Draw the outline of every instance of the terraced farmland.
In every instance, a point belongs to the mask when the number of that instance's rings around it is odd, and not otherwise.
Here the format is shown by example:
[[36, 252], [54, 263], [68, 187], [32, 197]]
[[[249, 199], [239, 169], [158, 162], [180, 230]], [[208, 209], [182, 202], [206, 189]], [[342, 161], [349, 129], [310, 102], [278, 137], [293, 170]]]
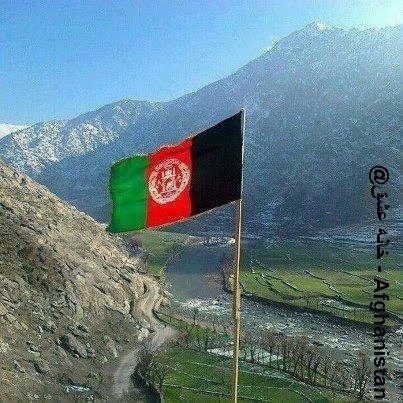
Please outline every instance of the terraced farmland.
[[[372, 314], [368, 307], [372, 299], [374, 285], [373, 278], [376, 273], [374, 269], [374, 260], [371, 256], [371, 250], [363, 248], [355, 252], [348, 248], [342, 248], [336, 245], [304, 245], [299, 241], [274, 244], [246, 245], [242, 265], [241, 282], [245, 293], [255, 295], [269, 300], [299, 307], [328, 312], [333, 315], [356, 321], [370, 323], [372, 319]], [[387, 306], [388, 311], [394, 315], [400, 315], [403, 308], [402, 300], [399, 296], [401, 288], [399, 271], [397, 261], [392, 261], [388, 268], [382, 272], [381, 277], [390, 282], [389, 294], [391, 298]], [[397, 323], [396, 316], [390, 321], [392, 325]], [[343, 261], [342, 257], [351, 259], [351, 261]], [[355, 253], [355, 259], [350, 257]]]
[[[219, 326], [207, 327], [198, 323], [194, 323], [175, 317], [168, 313], [158, 312], [158, 318], [180, 331], [181, 336], [177, 344], [169, 348], [167, 353], [170, 370], [163, 387], [164, 395], [167, 401], [200, 401], [225, 402], [230, 401], [231, 381], [231, 347], [232, 336]], [[298, 372], [298, 376], [292, 371], [294, 367], [293, 358], [289, 353], [285, 361], [281, 354], [272, 356], [273, 360], [268, 358], [267, 352], [261, 346], [263, 334], [253, 339], [243, 339], [240, 352], [240, 374], [239, 391], [240, 401], [291, 402], [303, 402], [354, 401], [352, 394], [342, 394], [340, 388], [346, 387], [340, 384], [341, 375], [337, 372], [340, 378], [332, 380], [334, 389], [329, 389], [330, 385], [325, 379], [323, 373], [324, 367], [318, 368], [314, 378], [309, 378], [312, 369], [308, 368], [305, 362]], [[250, 354], [252, 345], [254, 345], [254, 351], [259, 353], [252, 359]], [[300, 376], [312, 381], [306, 384]], [[326, 361], [323, 355], [322, 364]], [[280, 338], [276, 341], [281, 344]], [[314, 379], [315, 386], [311, 383]]]
[[[207, 353], [180, 348], [171, 348], [169, 352], [173, 362], [172, 371], [164, 383], [164, 397], [167, 402], [187, 401], [198, 402], [230, 402], [231, 359]], [[319, 389], [311, 387], [301, 382], [296, 381], [291, 378], [277, 372], [253, 364], [242, 363], [239, 381], [239, 401], [288, 402], [330, 402], [330, 398]]]

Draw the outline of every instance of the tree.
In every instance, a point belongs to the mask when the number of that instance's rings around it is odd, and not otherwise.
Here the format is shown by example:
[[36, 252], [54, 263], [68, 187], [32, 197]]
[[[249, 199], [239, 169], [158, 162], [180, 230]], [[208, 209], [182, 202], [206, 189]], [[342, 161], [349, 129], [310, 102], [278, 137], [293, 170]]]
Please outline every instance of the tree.
[[263, 344], [264, 348], [268, 350], [269, 356], [269, 365], [271, 368], [272, 364], [272, 361], [273, 351], [278, 342], [278, 335], [273, 331], [269, 330], [264, 334], [263, 339]]
[[257, 361], [258, 351], [259, 349], [260, 339], [256, 332], [248, 331], [249, 332], [245, 332], [242, 336], [242, 340], [244, 347], [245, 355], [245, 357], [247, 352], [249, 352], [250, 360], [253, 364]]
[[193, 320], [193, 326], [197, 325], [196, 324], [196, 320], [199, 312], [199, 309], [196, 307], [195, 307], [192, 312]]
[[165, 380], [169, 374], [172, 370], [170, 364], [172, 359], [166, 354], [162, 354], [160, 355], [154, 356], [151, 362], [149, 374], [151, 382], [156, 386], [158, 391], [161, 393], [163, 392], [163, 385]]
[[296, 371], [297, 367], [299, 354], [298, 339], [296, 338], [290, 338], [289, 341], [289, 353], [290, 361], [291, 361], [293, 366], [293, 370], [292, 371], [294, 376], [296, 375]]
[[163, 386], [164, 382], [169, 374], [172, 370], [171, 363], [171, 357], [167, 354], [163, 352], [153, 352], [150, 345], [146, 345], [140, 352], [139, 363], [137, 367], [137, 370], [141, 377], [151, 384], [155, 386], [159, 393], [163, 394]]
[[331, 361], [331, 364], [329, 368], [329, 386], [331, 387], [335, 387], [335, 386], [339, 388], [344, 389], [344, 372], [343, 367], [339, 362], [335, 361]]
[[281, 352], [282, 350], [280, 342], [278, 342], [277, 345], [277, 357], [276, 361], [277, 365], [277, 370], [280, 370], [280, 366], [281, 360], [280, 362], [280, 357], [282, 357]]
[[312, 353], [313, 357], [312, 364], [313, 376], [313, 380], [311, 377], [311, 379], [315, 385], [317, 381], [318, 369], [318, 368], [321, 362], [323, 352], [316, 346], [312, 346]]
[[285, 334], [281, 340], [282, 363], [282, 368], [285, 372], [288, 368], [288, 364], [287, 362], [289, 358], [292, 343], [292, 339], [287, 336]]
[[357, 393], [358, 400], [363, 400], [365, 394], [366, 386], [370, 376], [371, 372], [370, 362], [368, 357], [366, 353], [362, 351], [357, 351], [357, 359], [354, 365], [354, 371], [353, 375], [354, 379], [354, 389]]
[[308, 350], [308, 341], [306, 335], [301, 337], [296, 337], [290, 340], [289, 348], [290, 352], [290, 356], [293, 364], [293, 375], [297, 375], [298, 364], [301, 369], [301, 377], [303, 377], [303, 366], [304, 364], [303, 359], [306, 355]]
[[322, 371], [323, 369], [324, 386], [327, 386], [327, 383], [329, 378], [329, 374], [331, 367], [331, 361], [327, 360], [325, 360], [323, 364], [323, 366]]

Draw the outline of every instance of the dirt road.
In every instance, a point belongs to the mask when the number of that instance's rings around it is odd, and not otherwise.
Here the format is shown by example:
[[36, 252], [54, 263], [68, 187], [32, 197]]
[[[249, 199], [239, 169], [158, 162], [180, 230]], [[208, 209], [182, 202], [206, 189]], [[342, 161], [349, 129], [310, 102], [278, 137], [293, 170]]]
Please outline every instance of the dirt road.
[[[152, 349], [156, 350], [160, 347], [167, 341], [174, 336], [175, 332], [172, 328], [161, 323], [156, 319], [153, 313], [153, 309], [159, 305], [161, 298], [159, 285], [150, 279], [145, 281], [145, 289], [144, 293], [137, 303], [134, 309], [133, 316], [140, 319], [143, 323], [144, 327], [148, 328], [151, 332], [147, 339], [150, 344]], [[112, 395], [118, 399], [123, 399], [130, 396], [134, 392], [134, 388], [132, 384], [131, 377], [138, 363], [139, 358], [140, 346], [127, 353], [121, 360], [119, 365], [114, 374]]]

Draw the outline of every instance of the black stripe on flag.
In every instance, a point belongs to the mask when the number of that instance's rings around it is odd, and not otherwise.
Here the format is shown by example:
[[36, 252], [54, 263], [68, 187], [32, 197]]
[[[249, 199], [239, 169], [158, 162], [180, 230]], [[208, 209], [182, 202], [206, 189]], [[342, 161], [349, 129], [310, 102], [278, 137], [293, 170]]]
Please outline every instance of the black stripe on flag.
[[241, 198], [242, 180], [242, 168], [243, 126], [242, 118], [243, 110], [237, 114], [198, 134], [192, 140], [192, 175], [190, 193], [191, 201], [192, 215], [200, 213], [231, 202]]

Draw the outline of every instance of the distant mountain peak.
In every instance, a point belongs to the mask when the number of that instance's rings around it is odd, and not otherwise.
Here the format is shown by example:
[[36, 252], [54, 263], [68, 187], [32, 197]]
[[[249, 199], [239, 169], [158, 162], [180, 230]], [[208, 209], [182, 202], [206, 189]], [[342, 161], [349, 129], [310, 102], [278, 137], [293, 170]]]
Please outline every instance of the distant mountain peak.
[[338, 30], [339, 29], [329, 25], [328, 25], [318, 20], [319, 21], [314, 21], [307, 25], [303, 28], [290, 34], [289, 37], [293, 37], [296, 35], [300, 36], [311, 35], [320, 35], [326, 32]]
[[279, 45], [291, 46], [293, 47], [297, 45], [306, 47], [306, 39], [313, 40], [319, 37], [329, 34], [335, 33], [339, 31], [343, 31], [343, 29], [334, 27], [326, 24], [318, 20], [310, 23], [304, 27], [298, 30], [292, 32], [288, 35], [278, 41], [272, 48], [276, 48], [278, 44]]
[[314, 21], [306, 26], [305, 29], [313, 29], [318, 31], [322, 31], [331, 28], [331, 27], [320, 21]]

